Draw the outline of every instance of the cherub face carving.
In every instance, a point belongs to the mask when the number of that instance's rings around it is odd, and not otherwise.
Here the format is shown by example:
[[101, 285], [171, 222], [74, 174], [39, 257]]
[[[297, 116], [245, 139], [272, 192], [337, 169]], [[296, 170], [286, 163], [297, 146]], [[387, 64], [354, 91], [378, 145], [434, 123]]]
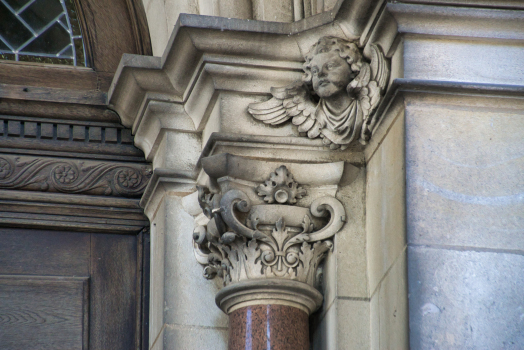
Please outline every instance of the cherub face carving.
[[312, 47], [310, 51], [305, 57], [304, 70], [305, 74], [303, 80], [307, 84], [312, 84], [313, 89], [320, 98], [328, 98], [336, 95], [342, 92], [349, 93], [349, 83], [357, 76], [361, 69], [363, 62], [360, 51], [355, 43], [334, 37], [323, 37]]
[[324, 52], [316, 54], [312, 59], [310, 63], [311, 69], [313, 90], [314, 90], [320, 98], [328, 98], [340, 93], [346, 93], [347, 86], [351, 81], [354, 75], [347, 61], [340, 56], [338, 51], [331, 50], [333, 51]]
[[[344, 149], [357, 140], [364, 144], [370, 139], [374, 127], [378, 120], [374, 114], [381, 100], [389, 78], [389, 65], [380, 47], [372, 43], [368, 44], [368, 54], [364, 55], [364, 50], [358, 47], [358, 42], [330, 36], [320, 38], [311, 48], [310, 52], [305, 55], [304, 74], [302, 81], [296, 81], [288, 86], [271, 88], [272, 98], [268, 101], [250, 104], [248, 110], [254, 118], [267, 124], [278, 125], [292, 118], [292, 123], [297, 126], [298, 132], [312, 139], [321, 137], [323, 144], [333, 149]], [[320, 99], [312, 98], [312, 89]]]

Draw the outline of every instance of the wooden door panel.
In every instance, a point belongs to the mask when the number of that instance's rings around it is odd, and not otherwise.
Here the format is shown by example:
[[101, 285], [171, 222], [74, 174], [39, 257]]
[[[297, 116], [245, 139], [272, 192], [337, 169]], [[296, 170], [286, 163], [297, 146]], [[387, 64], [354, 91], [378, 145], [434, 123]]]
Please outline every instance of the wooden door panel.
[[137, 259], [136, 255], [137, 249], [137, 243], [136, 236], [113, 235], [107, 234], [92, 234], [91, 239], [91, 277], [90, 290], [91, 296], [90, 339], [90, 350], [126, 350], [133, 349], [135, 338], [134, 338], [136, 323], [136, 288], [137, 284], [136, 273]]
[[67, 350], [74, 349], [87, 349], [88, 335], [88, 278], [52, 277], [35, 277], [2, 275], [0, 279], [0, 342], [2, 350], [39, 349]]
[[139, 255], [139, 236], [129, 235], [64, 232], [21, 229], [0, 229], [0, 349], [26, 350], [54, 349], [81, 350], [127, 350], [139, 348], [140, 340], [140, 311], [141, 285]]
[[78, 276], [89, 276], [90, 234], [80, 233], [36, 230], [6, 229], [0, 229], [0, 274], [15, 274]]

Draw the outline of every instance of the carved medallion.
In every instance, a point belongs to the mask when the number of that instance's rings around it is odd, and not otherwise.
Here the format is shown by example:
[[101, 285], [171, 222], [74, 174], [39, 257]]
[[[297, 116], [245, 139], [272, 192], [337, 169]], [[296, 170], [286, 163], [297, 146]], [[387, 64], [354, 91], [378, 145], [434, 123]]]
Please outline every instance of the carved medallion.
[[364, 144], [369, 140], [376, 121], [373, 115], [381, 100], [389, 78], [389, 70], [387, 62], [381, 49], [374, 44], [370, 45], [371, 57], [366, 57], [355, 41], [349, 41], [339, 38], [329, 36], [320, 38], [305, 57], [303, 68], [305, 73], [303, 79], [285, 87], [271, 88], [272, 99], [265, 102], [249, 104], [248, 111], [253, 117], [267, 124], [278, 125], [291, 119], [293, 124], [298, 126], [298, 131], [312, 138], [322, 137], [324, 144], [332, 149], [344, 149], [357, 140]]

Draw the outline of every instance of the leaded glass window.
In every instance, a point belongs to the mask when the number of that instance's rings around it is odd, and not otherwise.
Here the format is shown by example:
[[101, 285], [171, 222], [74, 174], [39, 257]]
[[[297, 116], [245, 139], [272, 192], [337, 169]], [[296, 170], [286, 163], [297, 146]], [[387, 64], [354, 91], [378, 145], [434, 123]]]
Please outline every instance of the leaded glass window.
[[86, 66], [85, 53], [81, 30], [73, 0], [0, 0], [0, 58], [9, 60]]

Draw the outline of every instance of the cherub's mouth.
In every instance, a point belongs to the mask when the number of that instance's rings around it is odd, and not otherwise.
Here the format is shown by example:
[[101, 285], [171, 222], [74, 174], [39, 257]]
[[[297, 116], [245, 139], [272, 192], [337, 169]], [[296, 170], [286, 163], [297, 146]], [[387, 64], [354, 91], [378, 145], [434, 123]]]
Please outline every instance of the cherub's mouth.
[[324, 86], [329, 84], [330, 82], [327, 80], [322, 80], [320, 81], [319, 82], [319, 86]]

